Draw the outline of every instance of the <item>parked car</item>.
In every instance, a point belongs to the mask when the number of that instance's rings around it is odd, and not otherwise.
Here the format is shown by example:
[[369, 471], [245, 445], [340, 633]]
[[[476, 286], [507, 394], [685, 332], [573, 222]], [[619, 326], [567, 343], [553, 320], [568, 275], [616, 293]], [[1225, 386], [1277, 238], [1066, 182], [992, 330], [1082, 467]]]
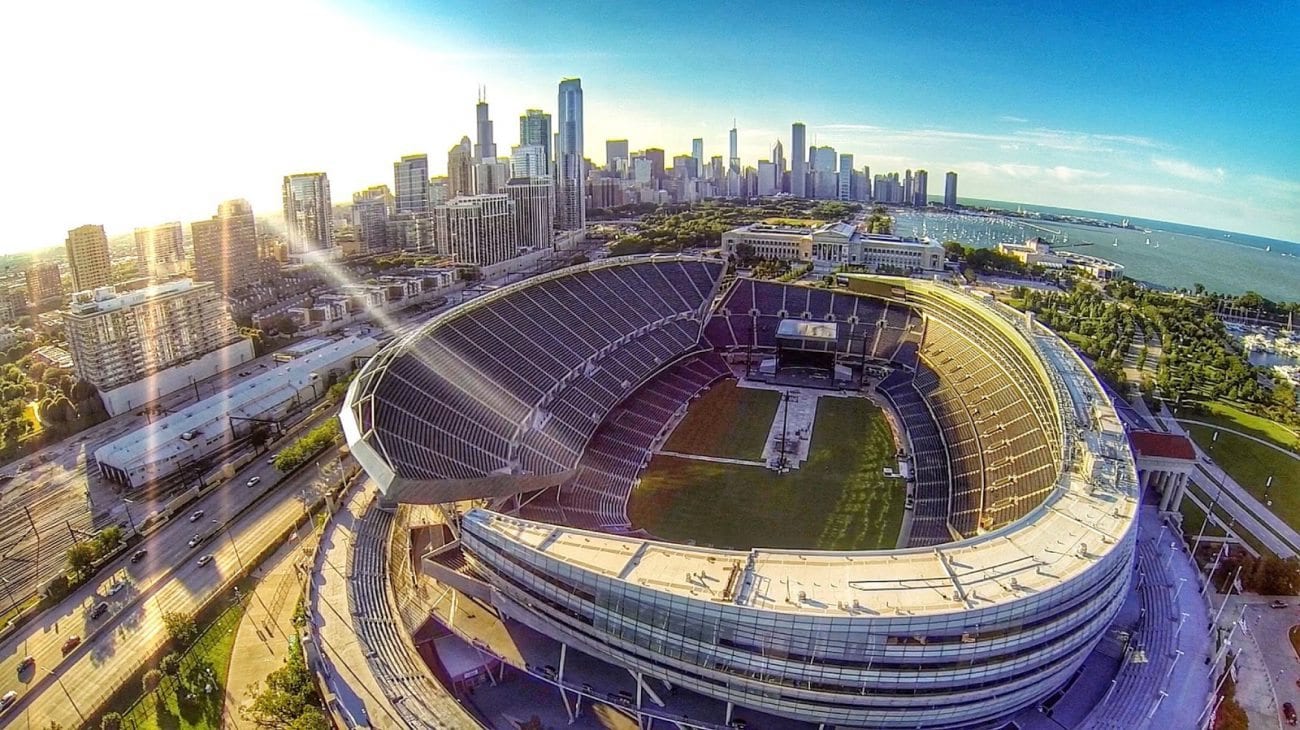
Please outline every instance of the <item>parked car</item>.
[[252, 476], [247, 482], [247, 486], [251, 488], [259, 484], [261, 480], [261, 476]]
[[1287, 603], [1279, 599], [1275, 599], [1269, 603], [1269, 607], [1276, 609], [1283, 609], [1288, 607]]
[[100, 602], [93, 607], [90, 613], [90, 617], [92, 620], [97, 619], [104, 615], [108, 610], [109, 607], [107, 602]]
[[196, 534], [191, 537], [187, 543], [188, 546], [192, 548], [198, 545], [201, 540], [201, 536], [198, 534]]
[[913, 497], [907, 496], [905, 499], [905, 509], [910, 510], [914, 509], [915, 501]]
[[133, 553], [130, 559], [131, 564], [137, 563], [144, 558], [147, 554], [147, 550], [143, 549], [139, 549]]
[[1283, 715], [1289, 725], [1293, 726], [1297, 725], [1297, 714], [1293, 704], [1290, 702], [1285, 702], [1283, 705]]
[[61, 652], [65, 656], [75, 649], [81, 642], [81, 637], [74, 635], [65, 640], [61, 647]]
[[20, 661], [17, 667], [17, 672], [20, 676], [27, 670], [35, 666], [35, 660], [33, 656], [29, 655]]
[[203, 517], [205, 514], [204, 510], [199, 509], [193, 512], [190, 516], [189, 521], [191, 522], [195, 522]]
[[206, 554], [198, 559], [197, 564], [201, 567], [206, 565], [213, 560], [213, 556], [210, 554]]
[[110, 585], [107, 592], [111, 596], [115, 595], [119, 592], [126, 586], [126, 582], [119, 579]]

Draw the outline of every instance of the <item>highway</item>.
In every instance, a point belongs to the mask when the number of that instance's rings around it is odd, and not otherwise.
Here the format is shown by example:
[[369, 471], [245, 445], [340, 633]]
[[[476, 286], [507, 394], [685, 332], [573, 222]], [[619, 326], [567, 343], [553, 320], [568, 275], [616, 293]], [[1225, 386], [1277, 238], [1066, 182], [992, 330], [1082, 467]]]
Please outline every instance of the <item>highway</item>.
[[[205, 512], [195, 522], [181, 515], [141, 544], [148, 554], [134, 565], [125, 554], [54, 609], [49, 610], [0, 645], [0, 693], [17, 689], [20, 701], [0, 718], [6, 726], [45, 728], [52, 719], [66, 727], [78, 727], [80, 712], [90, 712], [118, 688], [167, 639], [161, 616], [170, 611], [193, 612], [239, 570], [242, 560], [250, 559], [271, 543], [304, 512], [304, 499], [315, 499], [322, 482], [322, 473], [312, 466], [279, 483], [275, 469], [259, 458], [227, 484], [188, 508]], [[265, 490], [271, 491], [262, 503], [223, 529], [233, 516]], [[71, 635], [84, 638], [80, 646], [63, 658], [61, 647]], [[89, 609], [102, 600], [109, 603], [109, 612], [98, 619], [90, 619]], [[35, 667], [19, 675], [18, 664], [27, 654], [35, 657]], [[320, 456], [319, 464], [337, 464], [338, 446]], [[108, 595], [109, 586], [121, 578], [128, 584], [115, 595]], [[211, 554], [214, 560], [206, 566], [197, 565], [198, 557]], [[253, 475], [263, 478], [256, 487], [244, 486]], [[202, 541], [192, 549], [186, 543], [197, 533]]]

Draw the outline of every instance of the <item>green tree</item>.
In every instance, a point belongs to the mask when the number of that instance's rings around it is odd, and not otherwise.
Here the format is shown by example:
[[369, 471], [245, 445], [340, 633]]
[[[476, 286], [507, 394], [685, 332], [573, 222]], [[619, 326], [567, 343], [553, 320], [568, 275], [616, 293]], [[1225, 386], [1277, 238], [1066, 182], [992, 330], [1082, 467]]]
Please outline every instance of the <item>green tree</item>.
[[106, 554], [120, 544], [124, 536], [124, 531], [120, 525], [110, 525], [100, 530], [95, 539], [98, 547], [100, 556]]
[[179, 674], [181, 663], [181, 657], [179, 653], [175, 652], [171, 652], [163, 657], [159, 664], [159, 670], [164, 676], [175, 677]]
[[84, 575], [90, 570], [98, 556], [98, 550], [96, 545], [90, 541], [83, 540], [70, 547], [67, 552], [67, 564], [70, 572], [75, 576], [79, 577]]
[[163, 620], [167, 633], [174, 646], [178, 648], [188, 647], [196, 637], [198, 633], [197, 623], [191, 614], [179, 611], [164, 612]]
[[121, 730], [122, 726], [122, 716], [116, 712], [109, 712], [101, 717], [100, 726], [101, 730]]
[[147, 694], [156, 691], [161, 684], [164, 674], [158, 669], [151, 669], [142, 676], [142, 693]]
[[268, 675], [264, 685], [255, 697], [250, 709], [250, 715], [261, 726], [272, 727], [312, 729], [319, 726], [312, 724], [315, 720], [302, 720], [307, 724], [295, 725], [303, 716], [318, 713], [320, 702], [313, 679], [305, 664], [300, 646], [295, 641], [290, 648], [290, 652], [285, 664]]

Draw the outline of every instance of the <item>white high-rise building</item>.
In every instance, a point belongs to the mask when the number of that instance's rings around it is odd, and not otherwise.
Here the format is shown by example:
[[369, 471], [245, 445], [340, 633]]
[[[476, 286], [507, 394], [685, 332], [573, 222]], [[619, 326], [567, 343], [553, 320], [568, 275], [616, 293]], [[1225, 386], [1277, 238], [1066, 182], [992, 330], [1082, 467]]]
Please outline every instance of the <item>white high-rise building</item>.
[[792, 125], [792, 153], [790, 192], [793, 196], [801, 198], [808, 197], [807, 190], [806, 144], [806, 132], [805, 125], [799, 121]]
[[775, 183], [777, 188], [777, 192], [787, 192], [784, 187], [783, 181], [786, 173], [786, 161], [782, 142], [778, 139], [773, 146], [771, 159], [775, 167]]
[[519, 147], [523, 148], [532, 146], [540, 147], [542, 151], [540, 155], [542, 167], [540, 175], [547, 176], [552, 175], [553, 157], [553, 145], [552, 116], [538, 109], [529, 109], [520, 118]]
[[459, 263], [481, 266], [488, 266], [516, 256], [519, 248], [513, 212], [515, 203], [505, 194], [487, 194], [455, 198], [435, 209], [435, 238], [439, 252], [454, 255]]
[[394, 184], [396, 213], [422, 213], [428, 210], [429, 198], [428, 194], [429, 168], [427, 154], [407, 155], [394, 163]]
[[852, 154], [843, 153], [839, 155], [838, 192], [837, 199], [843, 201], [847, 201], [852, 200], [853, 158]]
[[137, 274], [155, 278], [165, 278], [181, 274], [185, 268], [185, 258], [183, 228], [181, 222], [171, 222], [148, 228], [138, 228], [134, 230], [137, 258]]
[[729, 171], [739, 173], [741, 169], [740, 160], [738, 150], [738, 131], [735, 124], [735, 120], [733, 118], [733, 126], [730, 130], [729, 135]]
[[325, 172], [314, 172], [290, 175], [283, 177], [282, 192], [283, 214], [288, 246], [291, 253], [299, 254], [331, 249], [333, 245], [332, 222], [332, 208], [328, 178]]
[[757, 167], [757, 196], [769, 196], [776, 195], [779, 191], [779, 179], [776, 170], [776, 166], [773, 162], [766, 160], [759, 160]]
[[557, 204], [556, 227], [562, 230], [584, 230], [586, 221], [583, 128], [583, 99], [580, 79], [563, 79], [558, 86], [558, 143], [556, 149], [557, 171]]
[[529, 144], [523, 144], [512, 147], [511, 153], [510, 172], [512, 178], [522, 178], [545, 177], [549, 176], [545, 148], [539, 145]]
[[[76, 375], [104, 391], [109, 391], [149, 377], [160, 371], [195, 360], [243, 340], [215, 283], [182, 279], [119, 294], [110, 286], [75, 294], [69, 308], [62, 314]], [[169, 392], [160, 385], [153, 397]]]
[[512, 202], [517, 244], [519, 248], [550, 248], [553, 244], [554, 214], [555, 206], [554, 183], [549, 177], [541, 176], [512, 178], [505, 186], [505, 192]]

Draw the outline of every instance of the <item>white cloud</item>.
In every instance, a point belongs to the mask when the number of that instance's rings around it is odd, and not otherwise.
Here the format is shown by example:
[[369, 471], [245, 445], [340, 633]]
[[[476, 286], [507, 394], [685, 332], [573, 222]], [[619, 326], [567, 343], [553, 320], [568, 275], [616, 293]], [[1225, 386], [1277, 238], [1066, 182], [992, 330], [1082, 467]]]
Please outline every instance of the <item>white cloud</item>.
[[1017, 124], [1021, 124], [1030, 122], [1027, 118], [1010, 115], [1003, 115], [997, 118], [999, 121]]
[[1153, 157], [1151, 162], [1156, 169], [1174, 177], [1194, 182], [1206, 183], [1222, 181], [1225, 177], [1225, 170], [1221, 168], [1210, 168], [1202, 167], [1186, 161], [1181, 160]]

